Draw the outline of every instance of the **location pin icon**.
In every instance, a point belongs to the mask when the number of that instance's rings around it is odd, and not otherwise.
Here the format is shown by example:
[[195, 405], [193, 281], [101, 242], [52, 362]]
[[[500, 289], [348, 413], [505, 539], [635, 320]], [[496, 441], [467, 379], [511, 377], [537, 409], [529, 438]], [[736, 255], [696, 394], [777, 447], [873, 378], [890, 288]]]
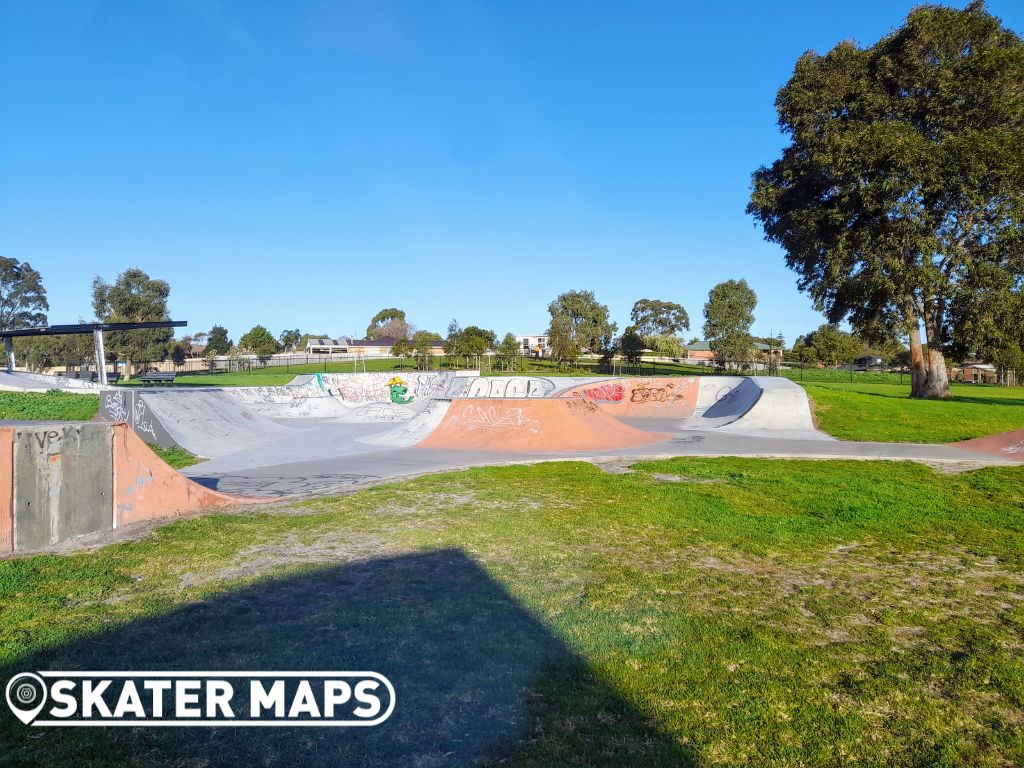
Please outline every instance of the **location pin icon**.
[[23, 673], [11, 678], [6, 687], [6, 700], [14, 715], [26, 725], [31, 723], [43, 708], [47, 700], [47, 688], [45, 682], [38, 676], [32, 673]]

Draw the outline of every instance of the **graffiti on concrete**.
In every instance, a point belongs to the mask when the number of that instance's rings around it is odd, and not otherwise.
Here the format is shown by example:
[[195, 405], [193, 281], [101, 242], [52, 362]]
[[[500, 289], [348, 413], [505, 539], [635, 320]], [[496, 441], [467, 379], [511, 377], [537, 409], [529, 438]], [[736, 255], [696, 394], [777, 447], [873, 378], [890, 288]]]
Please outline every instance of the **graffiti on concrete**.
[[555, 384], [548, 379], [536, 377], [477, 377], [470, 383], [466, 396], [477, 398], [498, 398], [502, 397], [517, 398], [536, 398], [547, 397], [555, 388]]
[[[373, 402], [393, 402], [392, 376], [386, 373], [340, 374], [318, 373], [314, 376], [318, 387], [336, 398], [352, 403]], [[447, 376], [437, 373], [410, 373], [405, 375], [403, 385], [420, 399], [442, 396], [448, 383]]]
[[147, 412], [146, 405], [142, 398], [136, 396], [133, 408], [133, 419], [132, 424], [135, 430], [142, 436], [149, 435], [153, 438], [152, 442], [157, 442], [157, 435], [154, 427], [152, 418], [147, 418]]
[[394, 377], [388, 381], [390, 402], [396, 404], [406, 404], [410, 403], [415, 399], [414, 396], [408, 394], [408, 388], [407, 383], [399, 377]]
[[668, 403], [686, 399], [684, 394], [674, 392], [674, 384], [669, 383], [662, 385], [641, 385], [633, 388], [631, 395], [631, 402], [636, 403]]
[[129, 394], [119, 391], [106, 391], [103, 396], [105, 416], [115, 422], [128, 422], [145, 440], [147, 435], [153, 438], [147, 442], [160, 443], [154, 424], [154, 419], [148, 412], [144, 399], [134, 392]]
[[568, 409], [575, 412], [594, 412], [599, 410], [598, 406], [588, 400], [576, 397], [578, 398], [571, 398], [564, 401]]
[[107, 414], [111, 420], [116, 422], [129, 421], [129, 411], [125, 401], [125, 394], [122, 392], [107, 392], [104, 396], [104, 403]]
[[507, 408], [499, 410], [496, 406], [490, 406], [485, 409], [479, 406], [468, 405], [463, 413], [463, 417], [469, 430], [484, 429], [516, 430], [525, 430], [535, 433], [539, 432], [540, 426], [539, 420], [527, 418], [524, 414], [522, 408]]
[[620, 384], [604, 384], [599, 386], [582, 390], [584, 395], [596, 401], [603, 402], [620, 402], [624, 399], [625, 393], [625, 388]]
[[412, 418], [414, 412], [410, 410], [397, 407], [393, 404], [389, 403], [373, 403], [360, 407], [357, 412], [360, 420], [367, 422], [393, 422], [406, 421]]

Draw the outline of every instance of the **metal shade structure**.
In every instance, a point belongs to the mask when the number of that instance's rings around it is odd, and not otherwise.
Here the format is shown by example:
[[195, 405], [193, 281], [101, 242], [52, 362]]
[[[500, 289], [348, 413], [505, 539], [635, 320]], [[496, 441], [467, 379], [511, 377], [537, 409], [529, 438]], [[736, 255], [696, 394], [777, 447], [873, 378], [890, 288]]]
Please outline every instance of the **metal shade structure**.
[[13, 371], [15, 364], [13, 338], [20, 337], [93, 334], [98, 381], [102, 385], [108, 384], [107, 377], [103, 331], [123, 331], [185, 327], [188, 321], [169, 321], [149, 321], [118, 323], [92, 323], [65, 325], [58, 325], [16, 329], [0, 329], [0, 338], [3, 338], [7, 356], [7, 368], [9, 372]]

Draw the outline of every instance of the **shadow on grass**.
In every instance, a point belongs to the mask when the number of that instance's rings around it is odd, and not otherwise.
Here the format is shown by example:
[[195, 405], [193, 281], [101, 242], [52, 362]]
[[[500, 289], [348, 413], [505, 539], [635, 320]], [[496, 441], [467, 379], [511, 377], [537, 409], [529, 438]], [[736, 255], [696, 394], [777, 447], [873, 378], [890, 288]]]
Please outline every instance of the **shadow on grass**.
[[0, 721], [0, 752], [6, 765], [144, 765], [461, 766], [493, 761], [502, 765], [695, 765], [696, 757], [671, 740], [590, 671], [585, 662], [524, 609], [490, 576], [459, 550], [440, 550], [309, 571], [283, 578], [269, 579], [162, 615], [136, 620], [21, 660], [16, 668], [0, 669], [3, 679], [27, 670], [372, 670], [386, 675], [396, 687], [396, 709], [390, 719], [376, 728], [28, 728], [16, 722], [4, 706]]

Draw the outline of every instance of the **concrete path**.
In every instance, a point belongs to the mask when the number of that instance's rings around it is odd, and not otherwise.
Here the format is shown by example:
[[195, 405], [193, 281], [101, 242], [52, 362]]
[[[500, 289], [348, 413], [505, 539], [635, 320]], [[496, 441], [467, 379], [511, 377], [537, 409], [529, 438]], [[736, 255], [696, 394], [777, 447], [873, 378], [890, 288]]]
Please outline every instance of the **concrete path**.
[[[487, 465], [524, 464], [555, 460], [577, 460], [602, 463], [623, 460], [659, 459], [683, 456], [738, 456], [784, 458], [878, 460], [908, 460], [976, 466], [1014, 464], [1011, 459], [981, 454], [953, 446], [900, 443], [854, 442], [808, 438], [784, 438], [744, 435], [720, 432], [676, 429], [670, 438], [646, 446], [606, 451], [541, 451], [519, 452], [446, 450], [412, 447], [366, 450], [367, 446], [334, 446], [329, 456], [281, 461], [283, 455], [275, 450], [272, 463], [261, 463], [261, 455], [255, 452], [203, 463], [185, 469], [184, 473], [208, 487], [234, 494], [261, 495], [324, 494], [389, 480], [435, 472]], [[664, 431], [665, 423], [642, 424], [637, 420], [632, 424], [655, 431]]]

